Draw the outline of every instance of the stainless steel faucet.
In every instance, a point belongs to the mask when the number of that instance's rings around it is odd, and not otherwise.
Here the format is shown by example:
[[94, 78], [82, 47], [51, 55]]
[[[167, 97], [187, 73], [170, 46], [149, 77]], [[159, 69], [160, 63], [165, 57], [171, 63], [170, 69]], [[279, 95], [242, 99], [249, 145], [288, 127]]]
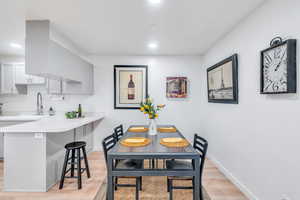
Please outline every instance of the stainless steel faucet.
[[39, 91], [37, 94], [37, 113], [38, 115], [42, 115], [43, 113], [43, 106], [42, 95]]

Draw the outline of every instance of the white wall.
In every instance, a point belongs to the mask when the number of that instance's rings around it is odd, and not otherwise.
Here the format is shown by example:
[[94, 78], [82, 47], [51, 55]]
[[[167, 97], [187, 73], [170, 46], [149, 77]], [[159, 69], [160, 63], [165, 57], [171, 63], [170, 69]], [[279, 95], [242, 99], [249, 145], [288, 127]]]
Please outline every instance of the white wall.
[[[190, 139], [192, 139], [193, 134], [199, 131], [200, 127], [198, 118], [199, 114], [197, 111], [199, 110], [198, 104], [200, 100], [200, 94], [204, 91], [199, 90], [200, 79], [199, 75], [202, 63], [201, 61], [201, 57], [191, 57], [187, 56], [177, 57], [125, 57], [93, 57], [92, 60], [96, 65], [95, 78], [95, 90], [96, 94], [89, 102], [95, 105], [97, 109], [106, 112], [106, 117], [102, 122], [101, 129], [96, 140], [100, 142], [103, 134], [107, 135], [111, 133], [112, 128], [120, 123], [124, 124], [126, 128], [130, 124], [146, 124], [148, 123], [144, 115], [139, 110], [114, 110], [113, 81], [113, 65], [120, 65], [124, 64], [131, 65], [148, 65], [148, 73], [149, 93], [156, 103], [166, 104], [165, 108], [161, 113], [157, 123], [162, 124], [174, 124]], [[167, 100], [165, 92], [166, 76], [188, 76], [190, 83], [190, 97], [186, 100], [181, 100], [173, 101]]]
[[[239, 105], [233, 105], [206, 103], [201, 105], [204, 114], [201, 127], [209, 142], [209, 155], [239, 182], [243, 188], [253, 199], [268, 200], [280, 200], [285, 193], [292, 200], [300, 199], [299, 181], [300, 175], [299, 171], [300, 167], [300, 134], [299, 130], [300, 110], [300, 103], [299, 94], [277, 95], [261, 95], [259, 91], [260, 83], [260, 50], [267, 48], [271, 39], [276, 36], [299, 39], [300, 35], [300, 0], [272, 0], [267, 2], [241, 23], [230, 33], [212, 47], [204, 56], [205, 66], [202, 70], [201, 80], [206, 86], [206, 68], [235, 53], [239, 53]], [[207, 92], [200, 94], [207, 100]]]
[[[139, 110], [114, 110], [113, 79], [113, 65], [148, 65], [149, 77], [149, 93], [154, 99], [155, 103], [161, 103], [166, 104], [166, 108], [162, 111], [158, 121], [159, 124], [174, 124], [190, 139], [192, 139], [193, 134], [199, 131], [199, 113], [196, 111], [200, 110], [198, 105], [202, 91], [199, 89], [200, 79], [200, 72], [202, 63], [201, 57], [192, 56], [164, 57], [143, 57], [139, 56], [119, 57], [107, 57], [95, 56], [90, 58], [95, 65], [95, 71], [94, 75], [95, 85], [95, 93], [93, 96], [73, 95], [67, 95], [65, 101], [52, 101], [46, 93], [45, 86], [31, 86], [29, 89], [29, 94], [25, 96], [20, 96], [0, 97], [0, 102], [5, 102], [4, 110], [9, 111], [34, 111], [36, 108], [36, 94], [39, 90], [43, 93], [44, 99], [45, 110], [52, 106], [58, 111], [66, 111], [76, 109], [79, 103], [82, 103], [84, 111], [92, 111], [105, 112], [106, 117], [99, 125], [95, 137], [95, 149], [101, 148], [101, 139], [105, 136], [111, 133], [113, 128], [121, 123], [127, 126], [133, 124], [146, 124], [148, 123], [144, 115]], [[166, 99], [165, 88], [166, 80], [166, 76], [177, 76], [187, 76], [190, 82], [190, 97], [186, 100], [171, 101]]]

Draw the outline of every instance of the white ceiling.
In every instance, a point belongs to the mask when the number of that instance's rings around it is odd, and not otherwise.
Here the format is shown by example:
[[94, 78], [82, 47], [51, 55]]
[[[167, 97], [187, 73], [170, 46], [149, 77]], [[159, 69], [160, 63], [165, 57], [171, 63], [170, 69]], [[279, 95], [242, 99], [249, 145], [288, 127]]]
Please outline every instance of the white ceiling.
[[[14, 0], [1, 0], [0, 21], [1, 26], [0, 41], [0, 54], [7, 53], [21, 53], [21, 50], [12, 49], [8, 44], [13, 41], [23, 43], [25, 36], [24, 29], [24, 23], [25, 19], [48, 19], [53, 23], [57, 30], [66, 36], [88, 54], [107, 55], [195, 55], [202, 54], [218, 40], [265, 0], [161, 0], [161, 4], [151, 5], [148, 0], [28, 0], [24, 1]], [[160, 46], [155, 50], [151, 50], [147, 48], [147, 44], [152, 41], [157, 42]], [[4, 7], [1, 2], [5, 1]], [[23, 6], [20, 2], [24, 2]]]

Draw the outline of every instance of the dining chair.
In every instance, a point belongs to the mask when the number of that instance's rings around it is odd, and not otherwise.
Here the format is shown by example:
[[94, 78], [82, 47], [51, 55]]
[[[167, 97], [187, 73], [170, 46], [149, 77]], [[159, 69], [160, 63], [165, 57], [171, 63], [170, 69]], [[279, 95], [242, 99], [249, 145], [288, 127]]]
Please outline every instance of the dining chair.
[[[135, 187], [136, 189], [136, 198], [134, 199], [138, 200], [139, 198], [139, 190], [142, 190], [142, 177], [128, 176], [122, 176], [118, 177], [115, 177], [114, 182], [114, 188], [116, 191], [118, 187]], [[143, 167], [143, 160], [137, 160], [126, 159], [122, 160], [118, 160], [118, 161], [114, 163], [114, 167], [120, 169], [142, 169]], [[108, 166], [107, 159], [107, 155], [109, 150], [110, 150], [114, 147], [116, 143], [116, 138], [115, 140], [114, 134], [112, 134], [103, 139], [102, 143], [106, 166]], [[118, 182], [118, 178], [136, 179], [136, 180], [135, 184], [119, 184]]]
[[[167, 179], [167, 187], [169, 194], [169, 199], [172, 200], [173, 198], [173, 189], [193, 189], [194, 191], [194, 177], [184, 176], [168, 176]], [[204, 165], [207, 150], [208, 146], [208, 142], [203, 138], [195, 134], [194, 136], [194, 140], [193, 145], [194, 149], [198, 151], [200, 158], [200, 200], [203, 200], [202, 187], [202, 176]], [[166, 164], [167, 169], [171, 170], [172, 169], [193, 169], [193, 167], [194, 163], [192, 161], [180, 160], [168, 160], [167, 159]], [[182, 181], [192, 181], [193, 185], [191, 186], [174, 186], [172, 182], [177, 180]]]
[[117, 141], [118, 141], [123, 137], [124, 133], [123, 129], [123, 125], [122, 124], [114, 128], [114, 136], [116, 140]]

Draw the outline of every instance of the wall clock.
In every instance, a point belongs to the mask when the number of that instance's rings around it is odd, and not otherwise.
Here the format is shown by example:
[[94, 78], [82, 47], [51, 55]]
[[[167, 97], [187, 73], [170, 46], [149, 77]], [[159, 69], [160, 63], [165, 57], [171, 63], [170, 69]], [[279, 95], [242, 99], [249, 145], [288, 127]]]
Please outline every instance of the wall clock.
[[284, 41], [280, 38], [276, 40], [271, 40], [271, 47], [262, 51], [261, 52], [261, 86], [260, 90], [262, 94], [268, 94], [291, 93], [296, 93], [296, 39], [291, 39]]

